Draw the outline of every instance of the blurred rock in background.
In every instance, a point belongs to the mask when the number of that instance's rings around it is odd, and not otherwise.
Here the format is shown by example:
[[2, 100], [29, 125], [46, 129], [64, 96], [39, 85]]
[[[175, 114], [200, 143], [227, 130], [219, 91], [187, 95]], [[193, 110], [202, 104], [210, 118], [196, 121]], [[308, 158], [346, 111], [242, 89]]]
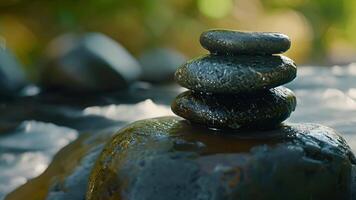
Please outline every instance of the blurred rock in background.
[[0, 49], [0, 99], [2, 95], [3, 96], [16, 96], [20, 91], [20, 90], [24, 88], [27, 83], [27, 81], [21, 65], [18, 61], [16, 57], [8, 50], [4, 49]]
[[51, 42], [46, 52], [46, 61], [41, 72], [40, 77], [41, 85], [45, 88], [56, 89], [70, 91], [89, 92], [117, 90], [127, 88], [129, 84], [137, 80], [141, 73], [141, 67], [134, 57], [123, 47], [118, 43], [103, 34], [97, 33], [89, 33], [82, 35], [68, 34], [60, 36]]
[[143, 71], [142, 75], [141, 80], [153, 83], [163, 83], [172, 82], [174, 79], [174, 74], [177, 68], [186, 61], [186, 57], [181, 53], [173, 49], [167, 48], [154, 48], [146, 51], [139, 57], [139, 61], [142, 67]]

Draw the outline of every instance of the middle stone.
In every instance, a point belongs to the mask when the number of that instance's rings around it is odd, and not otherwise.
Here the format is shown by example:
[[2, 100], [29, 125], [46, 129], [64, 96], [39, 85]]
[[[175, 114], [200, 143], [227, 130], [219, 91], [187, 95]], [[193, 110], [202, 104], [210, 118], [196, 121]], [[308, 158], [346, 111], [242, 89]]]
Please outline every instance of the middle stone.
[[177, 82], [182, 86], [192, 90], [210, 93], [223, 93], [234, 94], [244, 92], [254, 92], [260, 90], [273, 88], [282, 85], [291, 81], [296, 77], [297, 68], [292, 60], [284, 56], [272, 55], [268, 56], [248, 55], [231, 56], [221, 55], [206, 55], [192, 60], [178, 68], [175, 75]]
[[237, 129], [245, 127], [256, 129], [267, 129], [276, 127], [283, 121], [288, 118], [295, 109], [296, 105], [296, 98], [292, 91], [282, 86], [273, 89], [250, 93], [241, 93], [236, 95], [214, 94], [208, 94], [190, 91], [185, 92], [176, 97], [172, 105], [172, 111], [179, 116], [183, 117], [191, 122], [212, 128], [227, 129]]

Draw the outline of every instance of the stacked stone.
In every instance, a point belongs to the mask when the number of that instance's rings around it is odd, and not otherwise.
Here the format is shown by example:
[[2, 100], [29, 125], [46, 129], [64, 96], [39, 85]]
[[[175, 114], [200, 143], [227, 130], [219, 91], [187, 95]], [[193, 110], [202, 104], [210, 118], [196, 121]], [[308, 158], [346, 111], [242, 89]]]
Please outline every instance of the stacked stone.
[[201, 45], [206, 49], [210, 51], [209, 55], [202, 56], [192, 60], [179, 67], [175, 74], [176, 81], [182, 86], [191, 89], [179, 95], [173, 102], [172, 107], [173, 112], [195, 124], [199, 124], [210, 128], [225, 129], [238, 129], [242, 128], [257, 129], [269, 129], [277, 126], [283, 121], [289, 117], [296, 107], [296, 98], [292, 91], [280, 85], [282, 85], [291, 81], [296, 77], [297, 68], [294, 62], [290, 59], [281, 55], [276, 55], [287, 51], [290, 47], [290, 39], [285, 35], [278, 33], [254, 32], [243, 32], [227, 30], [212, 30], [202, 33], [200, 40]]

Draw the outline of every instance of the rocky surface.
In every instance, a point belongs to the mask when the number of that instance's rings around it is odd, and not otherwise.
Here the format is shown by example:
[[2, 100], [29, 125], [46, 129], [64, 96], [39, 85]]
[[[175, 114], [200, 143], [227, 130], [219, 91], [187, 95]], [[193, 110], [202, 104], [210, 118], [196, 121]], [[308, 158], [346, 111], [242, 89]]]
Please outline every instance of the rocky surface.
[[254, 55], [259, 54], [266, 55], [279, 54], [285, 52], [290, 48], [291, 44], [289, 37], [283, 34], [279, 33], [257, 32], [244, 32], [229, 30], [223, 30], [210, 30], [205, 32], [201, 34], [200, 41], [201, 45], [212, 53], [215, 54], [221, 54], [234, 55], [249, 54]]
[[174, 117], [157, 118], [133, 123], [116, 134], [103, 150], [91, 174], [87, 196], [88, 200], [101, 199], [193, 199], [346, 199], [351, 196], [351, 163], [355, 164], [355, 158], [344, 140], [336, 133], [332, 129], [313, 124], [295, 124], [285, 125], [275, 130], [263, 133], [263, 138], [243, 139], [249, 132], [242, 131], [237, 134], [229, 131], [222, 132], [193, 126], [187, 121]]
[[141, 74], [141, 68], [138, 62], [127, 50], [118, 43], [103, 34], [95, 33], [90, 33], [82, 36], [70, 35], [62, 36], [52, 42], [47, 51], [47, 61], [43, 68], [41, 75], [42, 84], [45, 88], [65, 90], [66, 91], [85, 92], [106, 91], [127, 88], [129, 84], [137, 80]]
[[[112, 129], [107, 132], [88, 130], [94, 134], [84, 135], [59, 153], [53, 163], [42, 175], [8, 195], [8, 199], [21, 199], [25, 198], [42, 199], [164, 199], [308, 199], [349, 199], [353, 194], [353, 168], [356, 160], [345, 140], [332, 129], [317, 124], [280, 124], [295, 107], [295, 98], [292, 92], [283, 88], [268, 89], [264, 88], [245, 91], [221, 93], [217, 92], [209, 93], [198, 90], [185, 92], [177, 98], [177, 108], [190, 104], [206, 105], [209, 115], [198, 116], [199, 120], [208, 119], [198, 126], [194, 122], [196, 114], [207, 110], [198, 110], [190, 114], [198, 106], [188, 107], [181, 113], [188, 113], [187, 120], [176, 117], [168, 117], [149, 119], [135, 122], [122, 129], [111, 138]], [[248, 125], [245, 130], [235, 124], [229, 128], [229, 122], [217, 127], [210, 127], [209, 120], [220, 119], [228, 119], [240, 102], [248, 102], [244, 106], [252, 109], [240, 113], [252, 113], [238, 116], [236, 121], [246, 118], [259, 127], [273, 124], [273, 130], [253, 131]], [[131, 112], [130, 107], [123, 111], [119, 111], [118, 106], [102, 106], [86, 107], [82, 113], [70, 112], [66, 114], [71, 117], [92, 114], [102, 116], [120, 124]], [[216, 55], [222, 59], [247, 56], [227, 53]], [[150, 114], [159, 112], [160, 108], [152, 106], [148, 111]], [[274, 56], [259, 56], [258, 52], [248, 59]], [[224, 111], [222, 116], [215, 117], [212, 113]], [[270, 113], [262, 104], [273, 108]], [[181, 99], [190, 102], [189, 104], [180, 103]], [[205, 74], [215, 73], [206, 69]], [[140, 116], [142, 111], [133, 111]], [[121, 112], [120, 116], [111, 112]], [[259, 67], [249, 66], [253, 70]]]
[[172, 109], [174, 113], [194, 123], [207, 126], [211, 128], [227, 128], [236, 129], [244, 127], [244, 128], [261, 129], [272, 128], [279, 125], [283, 121], [288, 118], [295, 109], [296, 105], [296, 98], [291, 90], [283, 87], [276, 88], [251, 94], [225, 95], [214, 95], [196, 92], [188, 91], [181, 94], [172, 102]]
[[[144, 110], [156, 113], [157, 109], [147, 107], [142, 110], [133, 111], [138, 105], [134, 104], [138, 98], [143, 99], [153, 97], [155, 102], [160, 102], [168, 105], [180, 91], [174, 87], [170, 87], [163, 90], [154, 89], [137, 91], [133, 91], [134, 95], [125, 94], [124, 97], [120, 91], [115, 95], [104, 94], [100, 96], [82, 98], [76, 101], [74, 97], [36, 97], [27, 98], [13, 102], [6, 103], [6, 107], [0, 107], [2, 115], [0, 116], [1, 134], [5, 134], [3, 130], [6, 121], [10, 120], [14, 122], [30, 119], [44, 120], [83, 131], [92, 135], [86, 139], [81, 138], [75, 142], [67, 146], [56, 155], [50, 168], [52, 173], [45, 172], [38, 178], [34, 179], [10, 194], [6, 199], [59, 199], [68, 200], [85, 199], [88, 177], [93, 165], [105, 142], [109, 141], [114, 130], [118, 130], [122, 122], [115, 121], [110, 123], [103, 123], [104, 118], [91, 115], [77, 116], [82, 106], [95, 105], [99, 108], [107, 108], [101, 105], [111, 103], [126, 109], [110, 109], [120, 117], [124, 113], [134, 112], [144, 114]], [[348, 73], [351, 67], [344, 66], [345, 76], [334, 75], [334, 68], [320, 67], [301, 67], [296, 82], [289, 85], [296, 93], [301, 103], [288, 122], [310, 122], [327, 124], [339, 131], [352, 147], [355, 153], [356, 148], [355, 123], [355, 106], [349, 103], [353, 101], [350, 91], [355, 80], [353, 73]], [[5, 151], [1, 148], [0, 155], [0, 170], [10, 169], [20, 176], [29, 165], [24, 165], [20, 168], [4, 163], [5, 154], [11, 154], [13, 150]], [[104, 129], [113, 125], [117, 125], [106, 134], [101, 131], [93, 131]], [[61, 109], [71, 111], [71, 115], [62, 114], [58, 108], [59, 104]], [[12, 190], [5, 190], [0, 186], [0, 197]], [[7, 179], [1, 177], [2, 182], [9, 184], [15, 178]], [[33, 160], [34, 165], [46, 166], [37, 160]], [[122, 105], [122, 101], [129, 103], [129, 107]], [[97, 149], [88, 146], [98, 144]], [[41, 149], [35, 156], [42, 155]], [[75, 193], [76, 198], [68, 198]], [[36, 194], [42, 194], [41, 198], [37, 198]], [[6, 131], [10, 138], [12, 132]], [[49, 99], [54, 102], [49, 106]], [[70, 102], [81, 107], [74, 107]], [[42, 172], [32, 173], [36, 176]], [[18, 187], [23, 183], [16, 183]], [[26, 108], [32, 109], [25, 112]], [[249, 137], [244, 136], [251, 139], [251, 132]], [[46, 131], [50, 133], [51, 129]], [[356, 199], [355, 195], [352, 200]]]
[[293, 61], [284, 56], [227, 56], [207, 55], [192, 60], [179, 67], [175, 75], [177, 82], [182, 86], [194, 90], [203, 92], [220, 93], [228, 93], [251, 92], [258, 90], [273, 88], [291, 81], [296, 77], [297, 70]]

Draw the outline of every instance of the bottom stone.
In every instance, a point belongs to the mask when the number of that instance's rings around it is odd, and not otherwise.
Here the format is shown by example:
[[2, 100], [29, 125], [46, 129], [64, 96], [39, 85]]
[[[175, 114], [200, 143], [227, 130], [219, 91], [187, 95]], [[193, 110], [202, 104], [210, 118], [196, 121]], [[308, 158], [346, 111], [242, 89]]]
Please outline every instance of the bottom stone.
[[193, 126], [187, 121], [174, 117], [165, 117], [135, 122], [118, 132], [106, 146], [99, 157], [91, 173], [87, 195], [87, 199], [120, 199], [141, 200], [145, 199], [166, 200], [190, 200], [251, 199], [349, 199], [351, 195], [351, 169], [356, 160], [343, 138], [331, 129], [320, 125], [310, 124], [295, 124], [283, 125], [277, 130], [261, 132], [233, 131], [216, 131], [199, 127]]

